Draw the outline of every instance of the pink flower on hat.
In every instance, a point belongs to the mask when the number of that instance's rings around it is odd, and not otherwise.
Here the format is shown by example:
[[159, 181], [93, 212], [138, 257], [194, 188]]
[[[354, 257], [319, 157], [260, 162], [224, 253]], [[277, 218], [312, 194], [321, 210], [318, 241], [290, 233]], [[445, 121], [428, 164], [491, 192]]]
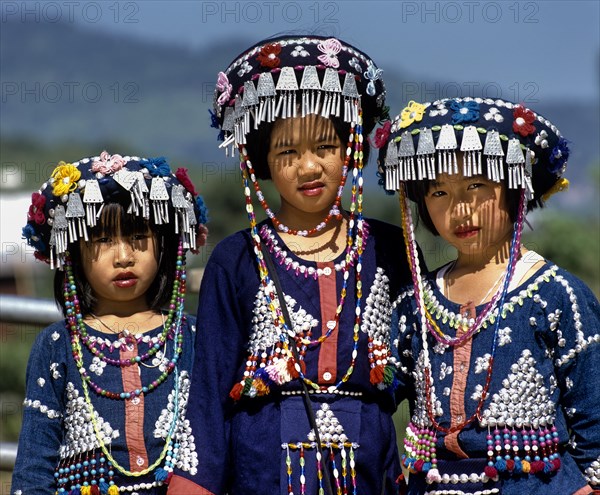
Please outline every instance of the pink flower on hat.
[[535, 127], [533, 124], [536, 118], [534, 113], [530, 110], [521, 106], [517, 106], [514, 111], [513, 114], [514, 119], [512, 127], [514, 132], [519, 134], [524, 137], [529, 135], [535, 132]]
[[338, 68], [339, 66], [339, 61], [336, 55], [341, 51], [342, 47], [340, 41], [334, 38], [330, 38], [321, 43], [317, 44], [317, 48], [324, 54], [317, 57], [325, 66], [329, 67]]
[[126, 163], [122, 156], [118, 154], [113, 155], [109, 155], [107, 151], [103, 151], [100, 155], [99, 159], [94, 161], [92, 164], [91, 170], [94, 172], [99, 172], [105, 175], [111, 173], [115, 172], [121, 169]]
[[391, 121], [386, 121], [383, 126], [377, 129], [375, 134], [374, 143], [375, 148], [381, 148], [386, 142], [390, 134], [391, 126]]
[[279, 66], [280, 60], [278, 56], [281, 51], [281, 45], [278, 43], [271, 44], [267, 44], [261, 48], [257, 59], [263, 67], [275, 68]]
[[46, 202], [46, 198], [44, 195], [37, 192], [32, 193], [32, 203], [30, 206], [27, 217], [28, 217], [28, 220], [33, 221], [40, 225], [45, 223], [46, 219], [44, 213], [44, 207]]
[[232, 86], [229, 82], [227, 75], [223, 72], [219, 72], [218, 74], [216, 86], [217, 90], [221, 92], [220, 96], [218, 97], [217, 102], [220, 105], [226, 104], [230, 97], [232, 90]]

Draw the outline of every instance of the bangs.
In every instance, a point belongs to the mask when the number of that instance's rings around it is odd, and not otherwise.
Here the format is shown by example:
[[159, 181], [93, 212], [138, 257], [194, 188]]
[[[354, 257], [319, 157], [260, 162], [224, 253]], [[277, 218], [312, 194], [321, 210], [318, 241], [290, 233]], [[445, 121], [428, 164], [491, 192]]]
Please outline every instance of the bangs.
[[97, 220], [97, 225], [90, 229], [91, 236], [96, 237], [113, 236], [130, 237], [136, 234], [145, 234], [150, 228], [149, 221], [140, 216], [128, 214], [123, 206], [118, 203], [109, 203], [104, 205], [99, 218]]

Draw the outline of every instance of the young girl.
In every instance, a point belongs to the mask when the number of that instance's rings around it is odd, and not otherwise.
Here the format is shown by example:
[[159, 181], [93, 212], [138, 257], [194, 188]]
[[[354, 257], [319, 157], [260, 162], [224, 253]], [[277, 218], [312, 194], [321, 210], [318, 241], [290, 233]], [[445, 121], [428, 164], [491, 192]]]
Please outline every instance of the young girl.
[[41, 331], [33, 347], [28, 365], [24, 415], [12, 485], [12, 494], [116, 495], [120, 492], [164, 494], [174, 467], [195, 474], [198, 462], [196, 446], [186, 416], [196, 319], [182, 314], [186, 288], [185, 251], [195, 251], [206, 242], [205, 208], [183, 168], [173, 174], [164, 158], [147, 159], [103, 153], [98, 157], [86, 158], [72, 164], [60, 163], [38, 192], [33, 193], [24, 234], [37, 256], [56, 268], [55, 296], [66, 318]]
[[[562, 178], [569, 153], [567, 142], [552, 123], [523, 106], [500, 100], [458, 98], [423, 104], [411, 102], [394, 123], [388, 149], [382, 152], [388, 189], [400, 189], [408, 255], [411, 260], [413, 286], [401, 295], [394, 310], [393, 328], [397, 330], [404, 385], [413, 391], [411, 401], [412, 420], [407, 428], [403, 464], [408, 471], [408, 494], [586, 495], [600, 485], [600, 314], [598, 300], [581, 281], [520, 243], [526, 212], [543, 204], [550, 195], [565, 188], [569, 182]], [[415, 253], [414, 228], [406, 195], [416, 202], [422, 225], [457, 249], [457, 259], [428, 274], [420, 267]]]
[[[216, 246], [205, 270], [200, 294], [196, 364], [190, 397], [191, 423], [200, 456], [197, 476], [174, 476], [168, 493], [183, 494], [238, 494], [337, 493], [395, 493], [395, 478], [400, 474], [392, 416], [396, 407], [389, 335], [392, 297], [409, 277], [408, 264], [397, 257], [395, 243], [401, 240], [401, 230], [362, 217], [362, 168], [367, 149], [367, 136], [384, 114], [384, 89], [379, 70], [365, 54], [340, 40], [311, 36], [285, 37], [264, 41], [246, 51], [218, 76], [213, 124], [223, 130], [224, 146], [238, 146], [251, 229], [234, 234]], [[272, 179], [281, 199], [277, 214], [269, 208], [257, 179]], [[352, 201], [347, 212], [341, 208], [341, 193], [349, 174], [352, 182]], [[251, 197], [252, 188], [269, 219], [257, 225]]]

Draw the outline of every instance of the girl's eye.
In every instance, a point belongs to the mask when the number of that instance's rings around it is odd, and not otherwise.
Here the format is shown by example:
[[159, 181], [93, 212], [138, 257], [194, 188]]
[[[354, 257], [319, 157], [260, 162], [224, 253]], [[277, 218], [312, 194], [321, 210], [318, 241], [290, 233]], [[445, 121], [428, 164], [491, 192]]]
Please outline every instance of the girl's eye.
[[473, 183], [468, 186], [468, 190], [477, 189], [484, 186], [484, 184], [482, 183]]
[[318, 149], [321, 150], [332, 150], [337, 149], [337, 145], [329, 144], [325, 144], [318, 146]]
[[108, 237], [99, 237], [95, 239], [94, 242], [103, 244], [104, 243], [110, 243], [111, 241], [112, 240]]
[[287, 150], [283, 150], [278, 153], [278, 156], [287, 156], [291, 155], [295, 153], [295, 150], [293, 149], [285, 149]]
[[433, 197], [441, 197], [445, 195], [446, 193], [443, 191], [435, 191], [431, 193], [432, 198]]
[[146, 233], [142, 234], [137, 234], [133, 235], [133, 240], [140, 241], [138, 240], [143, 240], [148, 238], [148, 234], [144, 234]]

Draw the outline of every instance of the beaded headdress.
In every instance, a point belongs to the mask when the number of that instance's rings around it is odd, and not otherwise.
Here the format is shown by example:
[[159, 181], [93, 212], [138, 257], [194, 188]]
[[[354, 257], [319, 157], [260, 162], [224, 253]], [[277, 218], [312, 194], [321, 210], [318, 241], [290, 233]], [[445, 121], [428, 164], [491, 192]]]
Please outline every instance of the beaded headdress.
[[195, 250], [206, 242], [206, 210], [202, 199], [196, 192], [187, 174], [187, 169], [179, 168], [174, 174], [163, 157], [150, 159], [108, 154], [105, 150], [99, 156], [85, 158], [73, 163], [60, 162], [38, 192], [32, 193], [32, 203], [29, 209], [27, 225], [23, 229], [23, 235], [35, 250], [36, 257], [50, 263], [51, 267], [62, 267], [70, 244], [81, 239], [88, 240], [88, 229], [95, 226], [105, 203], [121, 203], [127, 212], [147, 220], [154, 225], [164, 225], [180, 237], [183, 249]]
[[538, 205], [554, 193], [567, 187], [568, 181], [562, 178], [569, 155], [568, 143], [553, 124], [542, 116], [521, 105], [498, 99], [487, 99], [466, 97], [439, 100], [431, 103], [419, 103], [411, 101], [393, 121], [387, 147], [381, 148], [380, 161], [387, 190], [399, 190], [401, 182], [408, 181], [434, 180], [438, 173], [457, 173], [457, 152], [463, 153], [463, 176], [486, 175], [490, 180], [507, 182], [509, 189], [525, 188], [529, 208]]
[[384, 113], [385, 88], [381, 78], [382, 72], [367, 55], [350, 45], [337, 39], [310, 35], [277, 37], [260, 42], [235, 59], [225, 71], [219, 73], [215, 90], [213, 124], [222, 130], [224, 142], [221, 146], [245, 144], [247, 134], [264, 122], [272, 122], [278, 119], [316, 114], [326, 118], [336, 116], [349, 123], [357, 123], [362, 109], [364, 127], [367, 135]]

